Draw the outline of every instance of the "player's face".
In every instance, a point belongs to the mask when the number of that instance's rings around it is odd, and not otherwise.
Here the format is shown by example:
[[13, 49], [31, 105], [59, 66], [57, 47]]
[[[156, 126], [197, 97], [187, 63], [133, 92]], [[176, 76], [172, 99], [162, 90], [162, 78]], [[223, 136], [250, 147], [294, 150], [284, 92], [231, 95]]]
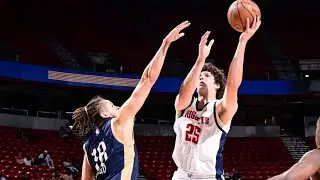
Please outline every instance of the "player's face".
[[101, 116], [104, 117], [116, 117], [118, 115], [118, 111], [119, 107], [114, 105], [111, 101], [105, 100], [103, 100], [100, 105], [101, 111]]
[[203, 93], [207, 93], [208, 90], [212, 90], [216, 91], [219, 87], [219, 85], [215, 83], [215, 80], [213, 75], [208, 71], [205, 71], [201, 72], [199, 80], [197, 87], [197, 89], [198, 93], [202, 94]]

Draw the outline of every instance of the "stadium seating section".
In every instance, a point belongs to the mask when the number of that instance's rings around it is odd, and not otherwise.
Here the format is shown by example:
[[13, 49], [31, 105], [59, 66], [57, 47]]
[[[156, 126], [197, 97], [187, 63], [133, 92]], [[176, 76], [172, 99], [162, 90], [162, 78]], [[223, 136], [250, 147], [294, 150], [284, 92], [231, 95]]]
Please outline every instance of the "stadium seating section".
[[[55, 167], [64, 172], [62, 162], [64, 158], [71, 157], [75, 163], [81, 163], [83, 155], [81, 144], [79, 140], [66, 141], [60, 140], [55, 131], [35, 130], [24, 129], [23, 131], [29, 131], [42, 137], [34, 144], [16, 138], [17, 128], [0, 127], [0, 131], [1, 135], [0, 140], [0, 171], [10, 179], [18, 179], [24, 170], [30, 176], [47, 179], [51, 177], [52, 171], [44, 166], [28, 168], [17, 164], [15, 159], [20, 151], [25, 155], [31, 155], [35, 157], [44, 150], [47, 150], [54, 161]], [[225, 145], [224, 154], [224, 162], [225, 172], [230, 172], [234, 169], [238, 170], [243, 179], [265, 179], [270, 176], [283, 172], [292, 165], [293, 161], [286, 149], [279, 138], [228, 138]], [[155, 178], [161, 180], [171, 179], [176, 167], [171, 157], [174, 144], [174, 137], [152, 137], [140, 136], [136, 137], [137, 147], [139, 152], [140, 166], [148, 179]]]
[[[6, 11], [11, 13], [17, 11], [16, 16], [9, 17], [6, 23], [17, 22], [14, 18], [23, 19], [28, 23], [24, 23], [22, 28], [20, 24], [12, 23], [12, 25], [8, 25], [0, 35], [6, 48], [19, 54], [20, 62], [58, 67], [66, 67], [60, 59], [52, 50], [49, 43], [53, 40], [57, 40], [60, 43], [74, 56], [92, 51], [107, 52], [113, 57], [116, 62], [122, 64], [125, 73], [134, 74], [140, 74], [155, 53], [165, 35], [176, 25], [187, 17], [198, 20], [193, 20], [196, 24], [193, 25], [192, 33], [188, 33], [188, 37], [176, 43], [176, 45], [170, 49], [170, 54], [168, 54], [168, 62], [175, 64], [173, 59], [177, 57], [187, 64], [192, 64], [197, 56], [197, 45], [202, 35], [205, 31], [210, 29], [217, 43], [214, 48], [214, 52], [215, 64], [221, 68], [227, 70], [233, 57], [239, 36], [230, 26], [226, 20], [225, 13], [221, 16], [207, 16], [214, 19], [206, 20], [207, 15], [200, 13], [195, 13], [194, 17], [192, 18], [182, 12], [177, 12], [181, 5], [177, 8], [169, 9], [164, 16], [158, 14], [162, 14], [162, 8], [157, 6], [145, 13], [145, 7], [135, 17], [128, 14], [134, 8], [122, 9], [125, 7], [115, 8], [107, 6], [103, 8], [101, 6], [101, 12], [97, 12], [102, 19], [97, 19], [94, 13], [86, 13], [98, 11], [94, 7], [79, 3], [75, 8], [73, 3], [52, 1], [47, 4], [37, 3], [33, 5], [17, 10], [15, 5], [7, 5]], [[248, 49], [246, 53], [246, 58], [244, 75], [245, 79], [263, 79], [267, 76], [275, 78], [269, 54], [266, 49], [262, 41], [257, 38], [248, 45]], [[40, 17], [37, 22], [33, 16], [27, 16], [29, 12], [41, 13], [45, 12], [46, 16]], [[165, 67], [162, 72], [166, 76], [174, 76], [176, 69], [169, 70]], [[59, 17], [52, 9], [59, 9]], [[150, 16], [150, 20], [143, 20], [146, 16]], [[211, 22], [219, 22], [219, 26]], [[215, 8], [220, 10], [222, 5]], [[138, 9], [142, 5], [136, 4]], [[111, 18], [117, 16], [117, 20]], [[225, 7], [230, 4], [226, 2]], [[120, 35], [121, 41], [118, 40]], [[191, 67], [186, 68], [188, 71]], [[72, 8], [74, 12], [70, 11]]]
[[83, 156], [83, 154], [80, 141], [72, 141], [67, 142], [60, 140], [55, 131], [51, 131], [39, 130], [23, 129], [23, 132], [33, 132], [31, 133], [40, 137], [36, 143], [34, 143], [16, 138], [17, 128], [0, 127], [0, 171], [9, 179], [19, 179], [23, 172], [26, 172], [30, 177], [34, 177], [37, 179], [42, 178], [47, 179], [51, 179], [52, 175], [52, 170], [48, 169], [45, 165], [36, 167], [27, 167], [17, 164], [16, 159], [20, 151], [23, 156], [31, 155], [34, 159], [36, 157], [45, 150], [47, 150], [54, 162], [55, 167], [59, 169], [59, 172], [66, 172], [63, 167], [62, 160], [65, 158], [71, 157], [75, 163], [81, 163]]
[[[283, 172], [289, 168], [293, 164], [293, 160], [282, 142], [280, 138], [228, 138], [225, 145], [224, 152], [224, 166], [225, 172], [231, 173], [232, 169], [238, 170], [243, 179], [247, 179], [251, 180], [256, 179], [266, 179], [266, 178]], [[171, 179], [172, 175], [176, 168], [176, 167], [171, 157], [174, 144], [174, 137], [137, 137], [136, 140], [139, 153], [140, 165], [142, 167], [146, 174], [157, 179], [162, 180]]]
[[55, 55], [51, 49], [50, 44], [40, 37], [36, 35], [31, 31], [23, 31], [21, 32], [10, 32], [2, 33], [0, 37], [3, 37], [4, 41], [4, 43], [6, 43], [7, 48], [11, 49], [13, 52], [17, 52], [19, 55], [19, 62], [26, 63], [28, 63], [38, 65], [58, 67], [63, 67], [61, 62], [57, 56]]

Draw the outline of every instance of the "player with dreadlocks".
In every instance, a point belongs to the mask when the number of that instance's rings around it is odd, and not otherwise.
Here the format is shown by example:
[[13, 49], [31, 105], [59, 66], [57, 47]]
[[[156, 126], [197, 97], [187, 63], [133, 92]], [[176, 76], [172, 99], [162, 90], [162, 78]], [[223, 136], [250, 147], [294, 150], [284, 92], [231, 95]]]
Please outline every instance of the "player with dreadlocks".
[[145, 69], [138, 84], [129, 99], [119, 108], [112, 103], [111, 101], [98, 97], [93, 98], [86, 106], [76, 109], [73, 114], [73, 120], [75, 121], [74, 128], [76, 133], [83, 136], [88, 136], [88, 140], [85, 142], [83, 147], [85, 152], [82, 171], [82, 179], [88, 180], [92, 179], [103, 180], [122, 180], [137, 179], [139, 170], [138, 163], [138, 154], [135, 147], [133, 131], [134, 123], [134, 118], [136, 114], [140, 109], [144, 103], [151, 89], [159, 76], [168, 49], [171, 43], [177, 40], [184, 35], [181, 31], [190, 25], [190, 22], [185, 21], [172, 30], [165, 38], [160, 48], [151, 61]]

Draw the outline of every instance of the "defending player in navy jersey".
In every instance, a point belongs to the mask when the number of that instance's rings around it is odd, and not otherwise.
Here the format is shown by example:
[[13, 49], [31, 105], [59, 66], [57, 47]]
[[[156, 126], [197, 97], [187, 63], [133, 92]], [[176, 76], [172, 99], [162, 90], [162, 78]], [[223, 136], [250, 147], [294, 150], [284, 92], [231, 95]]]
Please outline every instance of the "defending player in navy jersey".
[[299, 162], [292, 166], [290, 169], [283, 173], [279, 175], [273, 177], [267, 180], [305, 180], [310, 178], [312, 180], [320, 180], [320, 116], [317, 121], [315, 137], [315, 141], [316, 143], [317, 149], [312, 150], [304, 154], [302, 158], [299, 161]]
[[164, 39], [160, 48], [157, 52], [154, 57], [145, 69], [138, 84], [129, 99], [119, 108], [109, 101], [100, 97], [93, 98], [86, 106], [76, 109], [73, 115], [73, 120], [75, 121], [74, 128], [79, 135], [89, 135], [88, 139], [84, 144], [84, 149], [85, 153], [83, 162], [82, 175], [82, 180], [90, 180], [94, 179], [101, 180], [134, 180], [138, 178], [138, 154], [135, 147], [133, 130], [134, 124], [134, 118], [136, 114], [140, 109], [144, 103], [152, 87], [159, 76], [168, 49], [171, 43], [177, 40], [184, 35], [181, 31], [190, 25], [190, 22], [185, 21], [172, 30]]
[[[176, 116], [176, 120], [174, 125], [174, 129], [176, 136], [174, 151], [172, 156], [178, 168], [173, 176], [173, 180], [184, 179], [195, 179], [218, 180], [223, 179], [223, 157], [222, 153], [225, 140], [231, 124], [231, 121], [238, 108], [237, 99], [238, 88], [242, 82], [244, 55], [247, 42], [252, 37], [259, 27], [261, 23], [260, 19], [256, 17], [250, 28], [248, 19], [246, 29], [241, 35], [239, 39], [239, 43], [233, 59], [230, 66], [227, 80], [225, 84], [225, 76], [223, 72], [210, 63], [205, 64], [205, 60], [209, 54], [214, 41], [212, 40], [207, 44], [210, 32], [206, 32], [202, 37], [199, 46], [199, 53], [198, 58], [193, 67], [182, 84], [178, 95], [175, 102]], [[196, 89], [199, 96], [196, 98], [192, 97]]]

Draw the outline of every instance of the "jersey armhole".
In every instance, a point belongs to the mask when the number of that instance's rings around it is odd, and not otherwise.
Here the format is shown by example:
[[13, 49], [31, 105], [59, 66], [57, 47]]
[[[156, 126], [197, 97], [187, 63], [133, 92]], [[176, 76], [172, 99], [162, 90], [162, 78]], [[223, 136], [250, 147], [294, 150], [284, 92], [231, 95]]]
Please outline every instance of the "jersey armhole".
[[86, 141], [83, 145], [83, 152], [84, 150], [85, 159], [83, 160], [88, 161], [85, 163], [89, 164], [90, 168], [92, 169], [91, 165], [89, 161], [87, 153], [86, 148], [85, 146], [87, 142]]
[[87, 155], [86, 148], [85, 147], [86, 141], [83, 145], [83, 150], [85, 154], [86, 155]]
[[219, 129], [224, 133], [222, 134], [227, 134], [230, 129], [230, 125], [228, 124], [224, 124], [220, 119], [219, 115], [217, 111], [217, 102], [219, 101], [215, 101], [213, 106], [213, 110], [214, 118], [216, 124], [218, 128]]
[[187, 109], [191, 106], [194, 101], [195, 97], [192, 97], [190, 104], [184, 109], [182, 110], [176, 110], [176, 118], [174, 119], [177, 119], [183, 116], [184, 113], [186, 109]]
[[117, 133], [116, 133], [114, 125], [114, 118], [110, 120], [111, 122], [111, 130], [114, 137], [118, 142], [126, 146], [130, 146], [134, 145], [135, 141], [134, 140], [134, 136], [133, 134], [133, 139], [132, 143], [127, 143], [121, 140]]

